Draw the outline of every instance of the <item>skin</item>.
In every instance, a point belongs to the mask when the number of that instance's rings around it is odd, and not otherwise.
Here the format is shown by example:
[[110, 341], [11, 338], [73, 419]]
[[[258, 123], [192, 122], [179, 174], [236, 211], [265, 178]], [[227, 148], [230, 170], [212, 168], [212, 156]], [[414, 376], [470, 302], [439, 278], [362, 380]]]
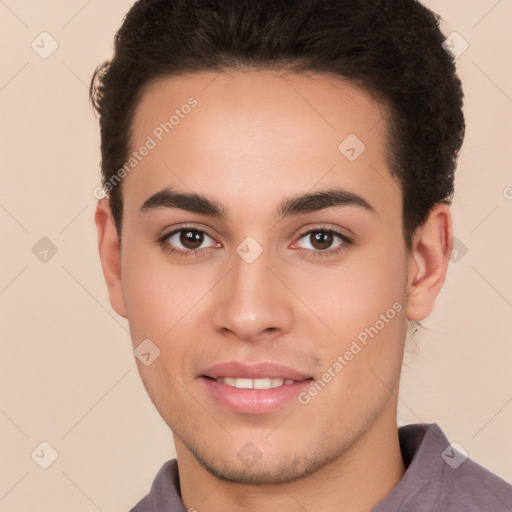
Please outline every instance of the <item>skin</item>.
[[[357, 86], [325, 76], [249, 70], [216, 74], [204, 72], [163, 79], [150, 85], [143, 94], [133, 122], [133, 149], [140, 147], [155, 128], [193, 95], [199, 103], [123, 180], [122, 251], [107, 200], [99, 200], [96, 213], [100, 256], [112, 307], [129, 322], [134, 347], [148, 337], [162, 351], [149, 367], [137, 362], [141, 378], [156, 408], [173, 432], [179, 467], [182, 498], [187, 510], [193, 507], [200, 512], [277, 510], [370, 511], [396, 486], [405, 471], [397, 437], [397, 397], [408, 320], [420, 321], [429, 315], [444, 281], [452, 245], [452, 226], [449, 206], [438, 204], [415, 234], [412, 250], [407, 252], [402, 233], [402, 198], [399, 184], [389, 172], [385, 107]], [[365, 328], [371, 326], [396, 302], [403, 308], [306, 406], [294, 400], [270, 414], [254, 415], [233, 412], [210, 397], [198, 377], [210, 365], [230, 360], [284, 363], [318, 380]], [[337, 186], [362, 196], [374, 209], [373, 213], [357, 205], [341, 205], [279, 219], [274, 212], [284, 199]], [[141, 213], [141, 207], [149, 197], [165, 187], [201, 194], [225, 206], [226, 218], [162, 207]], [[172, 255], [156, 239], [183, 226], [207, 232], [196, 256]], [[337, 148], [348, 134], [357, 134], [367, 149], [352, 163]], [[307, 231], [329, 227], [354, 239], [348, 247], [336, 235], [324, 250]], [[249, 265], [235, 250], [250, 235], [262, 246], [263, 253]], [[252, 468], [243, 465], [236, 453], [250, 441], [263, 455]], [[187, 252], [198, 246], [180, 244], [179, 235], [163, 243]], [[324, 254], [342, 247], [338, 254]]]

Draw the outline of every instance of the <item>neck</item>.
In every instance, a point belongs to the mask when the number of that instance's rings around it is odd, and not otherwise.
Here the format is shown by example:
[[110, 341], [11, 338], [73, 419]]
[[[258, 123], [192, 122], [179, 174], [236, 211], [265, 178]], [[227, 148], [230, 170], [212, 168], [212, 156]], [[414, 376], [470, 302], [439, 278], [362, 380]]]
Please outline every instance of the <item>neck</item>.
[[204, 469], [181, 441], [175, 437], [175, 441], [178, 460], [182, 500], [186, 510], [235, 512], [241, 509], [248, 512], [257, 512], [264, 510], [271, 512], [284, 510], [302, 512], [306, 510], [321, 510], [325, 512], [369, 512], [396, 486], [403, 476], [405, 469], [400, 450], [396, 420], [396, 402], [384, 411], [368, 431], [357, 440], [342, 456], [311, 474], [296, 481], [281, 485], [263, 485], [253, 486], [221, 481]]

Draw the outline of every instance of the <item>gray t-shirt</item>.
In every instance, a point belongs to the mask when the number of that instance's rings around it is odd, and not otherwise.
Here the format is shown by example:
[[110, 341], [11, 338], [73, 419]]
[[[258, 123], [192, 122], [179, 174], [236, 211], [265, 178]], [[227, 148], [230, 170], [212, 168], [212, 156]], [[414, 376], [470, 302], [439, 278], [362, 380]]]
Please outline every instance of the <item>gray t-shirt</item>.
[[[406, 468], [405, 473], [398, 485], [370, 512], [512, 512], [512, 486], [502, 479], [465, 456], [462, 447], [459, 452], [451, 445], [442, 431], [436, 423], [406, 425], [398, 429], [401, 452]], [[166, 462], [155, 476], [150, 492], [129, 512], [186, 512], [180, 497], [178, 468], [176, 458]]]

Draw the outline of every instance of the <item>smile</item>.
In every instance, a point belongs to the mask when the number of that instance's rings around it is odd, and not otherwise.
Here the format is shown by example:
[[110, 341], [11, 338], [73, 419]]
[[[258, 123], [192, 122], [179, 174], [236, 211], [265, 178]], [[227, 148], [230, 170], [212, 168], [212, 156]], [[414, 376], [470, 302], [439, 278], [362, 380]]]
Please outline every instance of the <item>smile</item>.
[[228, 377], [214, 379], [218, 382], [240, 389], [268, 389], [280, 387], [284, 385], [292, 385], [295, 381], [292, 379], [270, 378], [264, 378], [254, 379], [239, 377], [240, 378]]

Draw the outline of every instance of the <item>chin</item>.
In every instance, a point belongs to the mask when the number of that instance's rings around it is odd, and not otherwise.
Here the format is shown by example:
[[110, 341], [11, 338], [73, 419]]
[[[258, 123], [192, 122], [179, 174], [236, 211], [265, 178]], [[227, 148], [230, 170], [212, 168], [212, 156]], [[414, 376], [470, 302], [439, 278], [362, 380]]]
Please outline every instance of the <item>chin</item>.
[[[226, 450], [219, 453], [205, 453], [204, 449], [198, 450], [182, 439], [183, 442], [201, 466], [212, 475], [221, 481], [249, 485], [276, 485], [294, 482], [314, 473], [324, 466], [332, 462], [337, 456], [331, 452], [318, 452], [311, 454], [297, 454], [296, 448], [291, 448], [292, 453], [287, 454], [274, 453], [266, 455], [253, 446], [249, 448], [244, 447], [237, 452], [233, 452], [231, 458]], [[253, 458], [244, 463], [244, 453], [252, 453]]]

